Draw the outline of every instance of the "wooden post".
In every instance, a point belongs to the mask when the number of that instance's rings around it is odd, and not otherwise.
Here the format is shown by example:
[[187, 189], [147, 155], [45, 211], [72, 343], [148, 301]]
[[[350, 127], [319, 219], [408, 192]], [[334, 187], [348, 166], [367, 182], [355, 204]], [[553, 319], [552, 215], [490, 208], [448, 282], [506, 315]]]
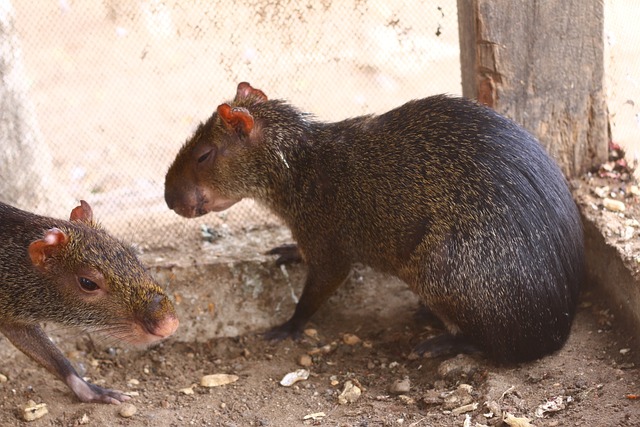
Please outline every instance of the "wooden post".
[[458, 6], [463, 95], [478, 100], [519, 123], [536, 135], [548, 151], [559, 163], [565, 174], [570, 178], [578, 176], [607, 160], [607, 122], [604, 87], [603, 4], [602, 0], [457, 0]]

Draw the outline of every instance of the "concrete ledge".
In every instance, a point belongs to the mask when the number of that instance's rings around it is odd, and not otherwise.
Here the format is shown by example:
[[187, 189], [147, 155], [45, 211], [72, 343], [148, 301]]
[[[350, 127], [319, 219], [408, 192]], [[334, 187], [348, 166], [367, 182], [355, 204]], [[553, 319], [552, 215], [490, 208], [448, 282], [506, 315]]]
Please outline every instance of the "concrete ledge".
[[607, 299], [607, 305], [612, 308], [620, 326], [625, 326], [634, 337], [637, 347], [640, 340], [640, 284], [632, 269], [614, 244], [607, 243], [602, 230], [594, 219], [587, 218], [583, 213], [583, 222], [585, 238], [588, 286]]
[[[275, 266], [275, 257], [262, 255], [265, 250], [283, 243], [291, 242], [288, 231], [284, 227], [255, 229], [247, 233], [232, 233], [212, 243], [195, 240], [179, 247], [147, 249], [141, 257], [142, 261], [148, 265], [152, 274], [173, 298], [181, 324], [174, 339], [181, 341], [205, 341], [213, 338], [237, 336], [250, 332], [262, 331], [286, 321], [293, 313], [304, 283], [306, 268], [302, 264], [279, 267]], [[383, 330], [386, 319], [406, 314], [408, 323], [418, 305], [418, 297], [399, 279], [361, 267], [355, 267], [350, 278], [320, 310], [312, 319], [322, 326], [324, 317], [352, 319], [363, 317], [379, 319]]]

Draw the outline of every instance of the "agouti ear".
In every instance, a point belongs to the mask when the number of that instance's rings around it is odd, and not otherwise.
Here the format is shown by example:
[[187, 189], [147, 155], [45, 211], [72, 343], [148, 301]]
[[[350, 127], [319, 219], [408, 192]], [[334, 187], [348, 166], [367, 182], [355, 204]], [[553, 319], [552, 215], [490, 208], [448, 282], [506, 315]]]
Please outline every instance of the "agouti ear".
[[253, 88], [249, 83], [245, 82], [238, 83], [237, 93], [234, 102], [249, 98], [253, 98], [257, 102], [264, 102], [268, 100], [267, 96], [261, 90]]
[[67, 235], [61, 230], [57, 228], [53, 228], [46, 231], [43, 239], [33, 241], [29, 246], [28, 251], [33, 265], [40, 269], [44, 269], [46, 259], [50, 257], [65, 246], [68, 241]]
[[93, 221], [93, 216], [92, 209], [86, 201], [82, 200], [80, 202], [80, 206], [78, 206], [71, 211], [70, 218], [71, 221], [80, 221], [90, 223]]
[[217, 109], [218, 114], [224, 124], [229, 130], [234, 131], [242, 135], [248, 136], [253, 128], [254, 124], [253, 116], [244, 108], [238, 108], [240, 107], [233, 108], [227, 104], [221, 104]]

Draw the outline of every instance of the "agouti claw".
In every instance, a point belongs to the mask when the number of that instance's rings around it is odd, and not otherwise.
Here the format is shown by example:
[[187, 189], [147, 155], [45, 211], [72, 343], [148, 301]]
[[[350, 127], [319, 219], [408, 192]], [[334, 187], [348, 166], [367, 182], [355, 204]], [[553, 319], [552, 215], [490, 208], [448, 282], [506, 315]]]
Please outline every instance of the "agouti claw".
[[279, 255], [275, 262], [277, 266], [284, 265], [288, 265], [303, 262], [302, 256], [296, 244], [285, 244], [271, 249], [264, 254], [269, 255]]

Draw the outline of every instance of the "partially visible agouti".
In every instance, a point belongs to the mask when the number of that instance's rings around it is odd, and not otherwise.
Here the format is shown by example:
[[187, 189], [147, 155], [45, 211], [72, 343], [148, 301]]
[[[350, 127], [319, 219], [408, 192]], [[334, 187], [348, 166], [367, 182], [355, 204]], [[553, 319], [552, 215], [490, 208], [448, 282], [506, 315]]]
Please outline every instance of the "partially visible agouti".
[[[470, 100], [440, 95], [412, 101], [383, 114], [358, 117], [334, 123], [320, 122], [281, 100], [268, 100], [263, 92], [241, 82], [234, 101], [222, 104], [182, 147], [166, 175], [165, 198], [169, 207], [187, 218], [226, 209], [246, 196], [264, 203], [290, 226], [308, 270], [304, 289], [292, 318], [267, 334], [274, 339], [298, 335], [309, 318], [348, 277], [352, 263], [360, 262], [404, 279], [459, 342], [461, 337], [499, 361], [522, 361], [537, 358], [561, 348], [569, 333], [584, 272], [583, 236], [578, 212], [562, 173], [535, 138], [512, 121]], [[443, 340], [429, 340], [419, 348], [426, 351]]]
[[0, 321], [0, 332], [19, 349], [67, 384], [82, 402], [120, 403], [130, 398], [118, 391], [106, 389], [88, 383], [79, 376], [70, 363], [51, 341], [39, 325], [43, 322], [51, 322], [104, 333], [111, 337], [134, 344], [148, 344], [169, 336], [177, 329], [178, 321], [173, 306], [163, 291], [145, 270], [131, 249], [110, 235], [93, 221], [91, 207], [82, 200], [80, 205], [71, 211], [70, 222], [37, 215], [0, 203]]

